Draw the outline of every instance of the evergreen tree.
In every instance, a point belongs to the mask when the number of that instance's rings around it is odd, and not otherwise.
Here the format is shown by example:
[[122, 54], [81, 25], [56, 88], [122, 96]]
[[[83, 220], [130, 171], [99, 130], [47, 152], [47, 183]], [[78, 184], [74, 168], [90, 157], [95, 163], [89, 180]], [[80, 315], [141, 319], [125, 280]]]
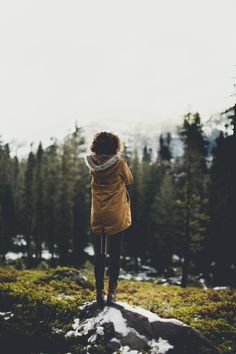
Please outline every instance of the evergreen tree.
[[146, 145], [145, 145], [143, 149], [143, 153], [142, 162], [145, 163], [150, 164], [150, 163], [152, 159], [152, 148], [150, 148], [148, 149]]
[[207, 212], [207, 166], [206, 168], [207, 142], [203, 133], [199, 113], [192, 114], [190, 113], [184, 117], [184, 122], [182, 127], [180, 130], [180, 136], [184, 144], [183, 171], [185, 172], [184, 177], [182, 193], [182, 204], [184, 229], [183, 242], [183, 250], [182, 255], [183, 259], [182, 280], [181, 284], [184, 288], [187, 284], [190, 263], [191, 259], [196, 266], [197, 261], [200, 266], [199, 259], [204, 248], [204, 244], [208, 217]]
[[147, 229], [148, 239], [148, 246], [149, 254], [151, 258], [151, 263], [157, 268], [161, 271], [164, 267], [164, 263], [158, 255], [161, 251], [163, 243], [161, 239], [162, 235], [158, 226], [163, 220], [160, 220], [164, 211], [160, 209], [159, 203], [161, 191], [163, 187], [163, 182], [166, 175], [171, 173], [171, 166], [170, 162], [171, 150], [171, 137], [169, 133], [168, 133], [165, 139], [161, 133], [159, 140], [159, 148], [157, 157], [156, 161], [152, 164], [150, 174], [150, 186], [146, 189], [150, 191], [148, 193], [149, 195], [146, 203], [148, 206], [149, 214], [148, 221]]
[[28, 156], [27, 164], [26, 162], [25, 166], [21, 163], [21, 168], [24, 169], [24, 177], [22, 189], [20, 193], [20, 197], [22, 198], [21, 209], [20, 207], [21, 213], [21, 219], [20, 228], [25, 236], [26, 240], [26, 246], [28, 261], [28, 266], [31, 267], [32, 265], [32, 255], [33, 229], [33, 214], [34, 210], [33, 205], [33, 180], [35, 164], [35, 157], [32, 151], [31, 151]]
[[17, 157], [18, 156], [14, 156], [12, 163], [13, 175], [13, 188], [14, 194], [17, 192], [18, 188], [18, 181], [20, 169], [19, 166], [19, 161]]
[[73, 207], [73, 238], [72, 243], [74, 262], [75, 266], [79, 264], [83, 264], [84, 258], [84, 248], [87, 242], [86, 238], [87, 238], [90, 221], [90, 200], [91, 198], [90, 191], [89, 172], [82, 156], [85, 152], [85, 139], [83, 135], [83, 129], [76, 126], [72, 138], [74, 154], [74, 164], [75, 169], [74, 184]]
[[172, 256], [176, 249], [177, 237], [177, 223], [178, 219], [176, 199], [177, 199], [175, 183], [171, 172], [169, 169], [164, 175], [158, 192], [155, 196], [154, 202], [152, 203], [151, 214], [151, 224], [153, 235], [151, 253], [151, 257], [153, 266], [157, 268], [161, 273], [167, 270], [171, 265], [171, 260]]
[[141, 217], [143, 228], [143, 233], [145, 236], [145, 244], [143, 244], [142, 263], [144, 263], [147, 259], [149, 255], [150, 257], [148, 246], [151, 240], [152, 236], [150, 226], [150, 218], [151, 206], [153, 199], [153, 183], [156, 183], [152, 179], [152, 150], [150, 147], [149, 150], [145, 144], [143, 149], [142, 166], [142, 210]]
[[60, 259], [60, 264], [63, 265], [68, 262], [69, 250], [72, 251], [73, 220], [73, 194], [74, 188], [72, 175], [70, 174], [72, 166], [71, 153], [71, 148], [70, 143], [68, 138], [64, 143], [62, 147], [62, 152], [60, 172], [59, 176], [60, 180], [60, 186], [58, 196], [57, 222], [57, 239], [58, 251]]
[[132, 153], [132, 151], [129, 145], [127, 145], [129, 144], [125, 142], [124, 144], [123, 142], [124, 149], [122, 153], [123, 158], [124, 157], [128, 164], [129, 164], [131, 159]]
[[80, 154], [85, 151], [83, 146], [85, 141], [82, 133], [82, 129], [76, 126], [75, 131], [64, 139], [61, 155], [61, 165], [59, 179], [60, 187], [58, 197], [57, 222], [57, 239], [59, 255], [61, 264], [65, 264], [68, 260], [69, 255], [73, 252], [74, 258], [80, 257], [83, 252], [83, 247], [85, 243], [85, 237], [83, 233], [86, 229], [86, 224], [88, 221], [83, 221], [84, 213], [83, 208], [85, 207], [84, 198], [86, 191], [83, 191], [84, 185], [84, 179], [81, 174], [81, 169]]
[[236, 121], [236, 105], [225, 112], [229, 114], [229, 121], [228, 126], [232, 125], [233, 133], [224, 135], [222, 131], [216, 141], [216, 145], [213, 151], [213, 160], [211, 168], [211, 182], [209, 190], [209, 206], [210, 212], [209, 235], [207, 245], [207, 253], [209, 258], [209, 262], [215, 264], [213, 271], [214, 279], [215, 283], [233, 283], [235, 278], [235, 270], [236, 266], [234, 246], [235, 242], [236, 216], [236, 188], [235, 184], [236, 178], [236, 161], [235, 157], [236, 145], [236, 131], [235, 127]]
[[45, 242], [44, 216], [44, 185], [45, 177], [44, 152], [40, 141], [37, 151], [35, 159], [35, 165], [33, 173], [33, 177], [32, 192], [33, 194], [32, 199], [33, 203], [32, 204], [33, 210], [32, 231], [36, 247], [36, 259], [40, 259], [42, 254], [42, 243]]
[[166, 138], [163, 137], [163, 134], [160, 134], [159, 141], [158, 159], [161, 160], [163, 160], [170, 161], [171, 157], [171, 135], [168, 131]]
[[134, 179], [134, 183], [130, 187], [131, 208], [132, 218], [132, 223], [131, 227], [127, 230], [129, 235], [126, 239], [127, 243], [127, 248], [128, 254], [134, 257], [135, 264], [136, 270], [138, 267], [138, 257], [143, 257], [143, 253], [145, 249], [145, 236], [143, 231], [142, 212], [142, 202], [143, 198], [142, 191], [142, 180], [143, 176], [142, 165], [139, 159], [138, 154], [137, 148], [135, 148], [132, 155], [130, 163], [130, 168]]
[[60, 159], [58, 151], [58, 145], [55, 140], [45, 151], [45, 161], [46, 165], [45, 176], [45, 181], [44, 185], [45, 193], [44, 221], [45, 229], [46, 244], [51, 254], [51, 265], [54, 266], [55, 264], [56, 246], [57, 234], [57, 222], [60, 220], [57, 220], [57, 211], [58, 205], [57, 203], [60, 185], [59, 173], [58, 172], [60, 168]]
[[3, 259], [5, 259], [5, 255], [9, 249], [12, 243], [12, 239], [16, 233], [15, 210], [15, 206], [13, 186], [13, 173], [9, 145], [4, 143], [0, 142], [0, 220], [1, 224], [0, 229], [0, 254]]

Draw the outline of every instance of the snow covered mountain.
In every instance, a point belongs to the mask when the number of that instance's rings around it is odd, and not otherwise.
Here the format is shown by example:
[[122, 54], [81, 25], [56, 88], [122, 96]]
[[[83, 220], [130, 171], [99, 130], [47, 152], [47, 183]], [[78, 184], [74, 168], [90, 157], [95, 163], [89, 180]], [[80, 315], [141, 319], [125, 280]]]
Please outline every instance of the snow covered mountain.
[[[112, 120], [110, 121], [95, 121], [88, 124], [81, 125], [77, 124], [83, 128], [83, 133], [85, 137], [86, 144], [86, 153], [89, 153], [89, 147], [96, 132], [103, 131], [110, 131], [120, 136], [122, 140], [129, 149], [132, 150], [136, 147], [141, 158], [144, 145], [146, 145], [148, 149], [151, 148], [153, 152], [153, 159], [156, 159], [159, 143], [159, 137], [162, 132], [164, 135], [168, 132], [170, 132], [172, 136], [172, 151], [173, 157], [180, 156], [182, 153], [182, 144], [177, 133], [177, 127], [178, 123], [169, 122], [157, 120], [156, 122], [151, 123], [143, 121], [141, 122], [126, 122], [121, 120], [119, 121]], [[218, 113], [211, 116], [208, 120], [203, 123], [203, 129], [210, 143], [210, 149], [214, 144], [215, 139], [219, 134], [220, 130], [226, 131], [225, 125], [227, 122], [227, 116]], [[17, 154], [18, 158], [26, 158], [31, 149], [30, 142], [29, 142], [15, 139], [9, 142], [12, 157]], [[51, 138], [41, 139], [44, 148], [52, 143]], [[39, 141], [32, 144], [32, 149], [34, 152], [37, 148]], [[74, 129], [70, 129], [71, 133]]]

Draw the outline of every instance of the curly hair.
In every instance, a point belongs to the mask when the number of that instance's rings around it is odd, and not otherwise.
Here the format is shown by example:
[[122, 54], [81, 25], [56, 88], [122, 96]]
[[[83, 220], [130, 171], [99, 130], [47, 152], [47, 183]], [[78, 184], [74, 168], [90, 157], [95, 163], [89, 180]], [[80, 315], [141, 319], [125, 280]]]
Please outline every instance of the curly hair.
[[118, 152], [122, 152], [124, 148], [124, 147], [119, 137], [111, 132], [100, 132], [96, 133], [93, 139], [93, 141], [90, 147], [90, 150], [96, 154], [115, 154]]

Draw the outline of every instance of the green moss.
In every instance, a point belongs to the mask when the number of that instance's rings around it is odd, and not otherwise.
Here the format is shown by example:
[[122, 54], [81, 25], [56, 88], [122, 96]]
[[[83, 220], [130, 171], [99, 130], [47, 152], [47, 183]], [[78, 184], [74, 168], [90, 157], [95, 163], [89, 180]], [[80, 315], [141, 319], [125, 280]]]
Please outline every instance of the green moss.
[[[139, 306], [151, 311], [162, 317], [169, 318], [176, 318], [193, 327], [201, 331], [207, 338], [221, 349], [223, 353], [235, 353], [236, 349], [236, 331], [235, 327], [236, 319], [236, 290], [228, 289], [223, 290], [203, 289], [191, 287], [184, 289], [177, 286], [168, 286], [158, 285], [144, 281], [140, 282], [121, 280], [118, 292], [119, 301], [127, 301], [129, 304]], [[131, 295], [135, 293], [135, 297]]]
[[[29, 338], [46, 338], [55, 344], [64, 338], [64, 333], [70, 330], [74, 318], [80, 316], [78, 307], [86, 301], [92, 301], [96, 298], [94, 289], [82, 287], [70, 278], [58, 279], [54, 275], [64, 271], [73, 271], [86, 276], [89, 282], [94, 286], [94, 279], [93, 270], [79, 269], [64, 267], [58, 267], [50, 270], [18, 270], [11, 268], [0, 268], [0, 276], [2, 280], [0, 284], [0, 311], [11, 311], [15, 315], [7, 320], [0, 316], [0, 337], [6, 335], [23, 335]], [[155, 313], [161, 317], [170, 318], [176, 318], [201, 331], [207, 338], [221, 349], [222, 353], [236, 353], [236, 332], [235, 328], [236, 318], [236, 289], [217, 290], [210, 289], [206, 290], [199, 288], [191, 287], [184, 289], [177, 286], [165, 286], [146, 281], [139, 282], [132, 280], [120, 280], [118, 288], [118, 299], [133, 305], [140, 306]], [[73, 343], [76, 348], [68, 350], [74, 353], [83, 353], [83, 348]], [[105, 288], [107, 289], [108, 278], [105, 276]], [[102, 348], [98, 352], [103, 352], [102, 343], [96, 343]], [[55, 328], [60, 330], [59, 333], [54, 332]]]
[[15, 282], [17, 279], [18, 273], [19, 273], [16, 269], [10, 268], [0, 268], [0, 285], [3, 282]]

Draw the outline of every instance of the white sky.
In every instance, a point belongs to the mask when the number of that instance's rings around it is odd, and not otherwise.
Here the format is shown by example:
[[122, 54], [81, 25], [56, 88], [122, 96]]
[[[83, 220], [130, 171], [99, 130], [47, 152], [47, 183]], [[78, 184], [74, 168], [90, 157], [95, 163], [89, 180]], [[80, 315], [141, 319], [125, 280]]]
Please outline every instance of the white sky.
[[76, 120], [79, 126], [91, 124], [95, 127], [98, 120], [107, 127], [112, 119], [124, 126], [143, 121], [149, 124], [165, 122], [176, 124], [188, 110], [199, 111], [204, 120], [212, 114], [225, 109], [233, 102], [233, 77], [236, 73], [236, 0], [108, 0], [7, 0], [1, 0], [0, 8], [0, 134], [5, 142], [14, 139], [18, 141], [46, 141], [52, 136], [62, 137], [73, 127]]

